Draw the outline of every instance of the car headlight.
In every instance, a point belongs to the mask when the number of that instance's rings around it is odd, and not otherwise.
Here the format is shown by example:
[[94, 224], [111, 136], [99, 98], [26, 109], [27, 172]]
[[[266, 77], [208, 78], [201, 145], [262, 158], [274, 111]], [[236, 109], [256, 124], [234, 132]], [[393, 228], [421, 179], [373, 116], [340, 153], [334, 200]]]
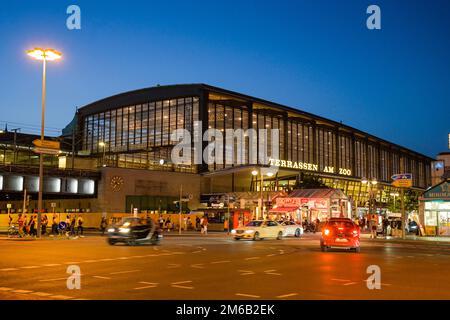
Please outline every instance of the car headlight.
[[255, 231], [253, 230], [246, 230], [245, 233], [250, 234], [248, 233], [252, 233]]
[[109, 228], [107, 231], [111, 233], [112, 233], [116, 230], [113, 228]]
[[236, 232], [236, 230], [234, 229], [230, 231], [232, 232], [230, 233], [235, 234]]
[[129, 233], [130, 232], [130, 228], [119, 228], [119, 232], [122, 233]]

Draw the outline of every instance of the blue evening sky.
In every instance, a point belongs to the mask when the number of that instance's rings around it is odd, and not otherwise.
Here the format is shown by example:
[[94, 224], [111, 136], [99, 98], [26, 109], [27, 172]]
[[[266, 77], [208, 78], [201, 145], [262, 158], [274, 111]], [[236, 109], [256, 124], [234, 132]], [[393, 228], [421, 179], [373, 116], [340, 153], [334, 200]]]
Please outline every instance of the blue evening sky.
[[[64, 60], [49, 65], [47, 88], [47, 134], [55, 134], [71, 120], [77, 107], [117, 93], [162, 84], [205, 83], [280, 103], [336, 120], [433, 157], [439, 152], [447, 150], [447, 135], [450, 131], [450, 0], [387, 1], [344, 0], [250, 1], [241, 0], [215, 1], [75, 1], [17, 1], [3, 1], [0, 7], [0, 128], [8, 121], [8, 128], [21, 127], [24, 132], [38, 132], [40, 123], [41, 65], [25, 56], [25, 50], [36, 46], [57, 48], [64, 53]], [[382, 12], [382, 30], [369, 31], [366, 27], [366, 8], [371, 4], [380, 5]], [[66, 27], [66, 9], [72, 3], [81, 7], [82, 29], [69, 31]]]

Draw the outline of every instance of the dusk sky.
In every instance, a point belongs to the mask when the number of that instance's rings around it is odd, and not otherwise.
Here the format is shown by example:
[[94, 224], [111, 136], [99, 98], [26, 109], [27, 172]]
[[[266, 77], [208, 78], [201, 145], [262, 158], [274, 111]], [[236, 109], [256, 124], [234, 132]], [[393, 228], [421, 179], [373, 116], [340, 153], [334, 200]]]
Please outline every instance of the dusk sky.
[[[25, 50], [35, 47], [51, 47], [63, 52], [63, 60], [48, 64], [46, 124], [50, 127], [46, 134], [56, 135], [73, 117], [76, 108], [114, 94], [161, 84], [205, 83], [272, 101], [338, 121], [433, 157], [439, 152], [447, 151], [447, 135], [450, 131], [450, 1], [359, 1], [333, 1], [329, 0], [301, 1], [139, 1], [3, 1], [0, 12], [1, 65], [0, 86], [0, 127], [21, 128], [24, 133], [39, 133], [41, 106], [41, 64], [25, 55]], [[374, 3], [381, 7], [382, 30], [368, 30], [366, 26], [366, 8]], [[66, 9], [71, 3], [81, 7], [81, 30], [68, 30], [66, 26]]]

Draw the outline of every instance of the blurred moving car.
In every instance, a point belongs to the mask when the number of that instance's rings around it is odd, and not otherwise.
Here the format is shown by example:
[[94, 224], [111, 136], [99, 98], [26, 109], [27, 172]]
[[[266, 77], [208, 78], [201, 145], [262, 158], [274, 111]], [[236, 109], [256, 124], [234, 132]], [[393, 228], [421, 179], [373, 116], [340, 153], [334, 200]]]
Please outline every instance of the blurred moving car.
[[413, 220], [408, 222], [405, 228], [405, 231], [408, 233], [412, 233], [416, 235], [419, 235], [420, 229], [419, 231], [419, 226], [416, 221]]
[[301, 237], [303, 235], [304, 231], [302, 226], [292, 221], [287, 220], [285, 221], [281, 220], [277, 222], [283, 227], [283, 235], [284, 237], [289, 236]]
[[158, 226], [154, 223], [152, 219], [145, 220], [137, 217], [128, 217], [123, 219], [121, 223], [115, 226], [108, 229], [108, 242], [111, 246], [117, 243], [123, 243], [128, 245], [147, 244], [157, 244], [162, 237], [161, 231]]
[[245, 239], [260, 240], [267, 238], [276, 238], [277, 240], [281, 240], [283, 236], [283, 227], [279, 223], [275, 221], [265, 220], [255, 220], [248, 223], [244, 226], [232, 230], [231, 233], [235, 240]]
[[347, 248], [355, 251], [356, 252], [360, 252], [360, 230], [359, 226], [354, 223], [351, 219], [345, 218], [330, 218], [325, 224], [322, 230], [322, 234], [320, 242], [321, 250], [325, 252], [330, 248], [334, 247], [341, 248]]

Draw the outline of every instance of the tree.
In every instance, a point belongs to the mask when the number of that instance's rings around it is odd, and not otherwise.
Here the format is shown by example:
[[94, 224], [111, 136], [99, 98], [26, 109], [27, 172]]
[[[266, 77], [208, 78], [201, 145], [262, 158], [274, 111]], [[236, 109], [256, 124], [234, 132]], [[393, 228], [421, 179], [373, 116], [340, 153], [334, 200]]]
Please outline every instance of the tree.
[[326, 186], [318, 176], [310, 175], [301, 173], [298, 179], [297, 180], [294, 188], [297, 189], [305, 189], [322, 188], [326, 187]]

